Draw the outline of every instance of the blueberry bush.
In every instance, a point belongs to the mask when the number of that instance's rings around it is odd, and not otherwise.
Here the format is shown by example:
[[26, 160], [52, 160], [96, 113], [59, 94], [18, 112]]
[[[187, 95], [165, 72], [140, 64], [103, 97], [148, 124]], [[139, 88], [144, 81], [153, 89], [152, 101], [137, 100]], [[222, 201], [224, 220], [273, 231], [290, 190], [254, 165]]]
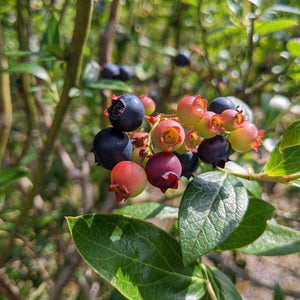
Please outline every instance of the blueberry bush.
[[[240, 259], [241, 255], [265, 257], [293, 256], [295, 260], [294, 273], [299, 274], [296, 264], [300, 250], [299, 212], [300, 202], [300, 51], [299, 24], [300, 6], [298, 0], [286, 1], [205, 1], [191, 0], [157, 1], [57, 0], [51, 1], [3, 0], [0, 8], [0, 299], [212, 299], [244, 299], [239, 279], [261, 284], [250, 276]], [[286, 289], [278, 281], [266, 286], [275, 299], [300, 299], [300, 291]], [[297, 208], [284, 216], [280, 214], [280, 204], [295, 201]], [[222, 259], [222, 253], [231, 253], [231, 262]], [[284, 191], [284, 200], [275, 196], [279, 188]]]

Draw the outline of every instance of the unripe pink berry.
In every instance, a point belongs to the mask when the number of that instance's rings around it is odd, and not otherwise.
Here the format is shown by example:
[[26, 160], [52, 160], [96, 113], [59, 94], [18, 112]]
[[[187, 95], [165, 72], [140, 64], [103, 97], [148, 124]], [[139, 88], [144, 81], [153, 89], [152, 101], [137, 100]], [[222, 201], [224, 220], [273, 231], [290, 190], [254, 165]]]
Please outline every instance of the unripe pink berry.
[[225, 130], [231, 131], [237, 128], [241, 127], [240, 124], [243, 123], [245, 118], [242, 111], [239, 112], [235, 110], [231, 109], [227, 109], [221, 113], [221, 117], [225, 118], [227, 121], [224, 125]]
[[215, 113], [211, 111], [206, 111], [198, 123], [194, 125], [194, 129], [197, 130], [199, 136], [203, 138], [211, 138], [215, 136], [219, 133], [223, 131], [224, 131], [224, 129], [223, 125], [225, 124], [226, 120], [226, 119], [221, 117], [220, 115]]
[[131, 161], [122, 161], [115, 165], [111, 172], [111, 184], [108, 188], [108, 192], [109, 191], [115, 192], [116, 197], [118, 202], [122, 201], [123, 199], [126, 200], [130, 197], [134, 197], [138, 195], [145, 189], [147, 182], [147, 177], [145, 172], [143, 168], [137, 164]]
[[183, 144], [180, 148], [176, 150], [176, 152], [181, 153], [191, 151], [195, 153], [197, 152], [197, 148], [201, 142], [201, 140], [196, 130], [188, 129], [186, 129], [185, 132], [185, 139]]
[[207, 106], [207, 100], [202, 98], [199, 94], [198, 96], [187, 96], [181, 99], [178, 104], [177, 107], [177, 115], [181, 123], [185, 126], [190, 126], [196, 124], [200, 119], [203, 114], [206, 110]]
[[165, 119], [160, 122], [153, 128], [152, 135], [153, 144], [159, 149], [163, 151], [174, 151], [179, 148], [183, 144], [185, 137], [185, 133], [183, 128], [180, 123], [174, 120], [170, 119]]
[[148, 161], [145, 167], [145, 171], [147, 175], [148, 181], [154, 186], [159, 188], [164, 194], [168, 188], [177, 189], [178, 185], [178, 181], [181, 175], [182, 167], [180, 161], [173, 153], [169, 152], [159, 152], [152, 156]]
[[156, 105], [153, 99], [144, 94], [141, 94], [139, 97], [144, 106], [145, 111], [145, 115], [149, 116], [155, 111]]
[[257, 147], [261, 145], [262, 145], [262, 141], [261, 137], [263, 137], [264, 130], [258, 130], [256, 126], [252, 123], [250, 122], [244, 121], [239, 128], [236, 129], [232, 131], [229, 138], [229, 142], [230, 142], [233, 149], [240, 152], [244, 152], [248, 151], [252, 149], [257, 152]]

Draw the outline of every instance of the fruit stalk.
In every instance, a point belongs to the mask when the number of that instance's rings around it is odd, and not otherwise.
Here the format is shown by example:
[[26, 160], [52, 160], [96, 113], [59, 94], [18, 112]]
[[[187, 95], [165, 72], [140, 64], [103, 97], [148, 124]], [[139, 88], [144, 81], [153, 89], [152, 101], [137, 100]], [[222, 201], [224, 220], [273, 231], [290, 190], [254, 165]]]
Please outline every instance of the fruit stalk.
[[271, 176], [266, 173], [257, 173], [259, 174], [253, 173], [238, 173], [234, 172], [221, 168], [217, 167], [218, 170], [224, 172], [228, 173], [237, 177], [243, 178], [249, 180], [264, 181], [268, 182], [281, 183], [287, 184], [292, 181], [300, 178], [300, 174], [298, 173], [289, 175], [279, 176]]

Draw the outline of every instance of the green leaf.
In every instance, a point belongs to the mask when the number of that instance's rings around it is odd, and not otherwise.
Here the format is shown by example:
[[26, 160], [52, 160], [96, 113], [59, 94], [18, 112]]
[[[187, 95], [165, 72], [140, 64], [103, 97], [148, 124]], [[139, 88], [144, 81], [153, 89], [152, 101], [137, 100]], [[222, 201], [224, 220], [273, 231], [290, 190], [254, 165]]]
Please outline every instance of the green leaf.
[[282, 12], [294, 14], [300, 14], [300, 9], [292, 6], [281, 4], [278, 4], [271, 6], [269, 10], [271, 11]]
[[280, 18], [274, 21], [258, 21], [256, 22], [255, 31], [256, 34], [265, 35], [263, 34], [268, 34], [287, 29], [294, 26], [297, 26], [297, 22], [298, 21], [287, 18]]
[[[238, 177], [237, 176], [238, 179], [243, 185], [247, 190], [250, 193], [255, 197], [258, 198], [260, 198], [261, 194], [260, 186], [258, 182], [253, 180], [249, 180]], [[246, 170], [243, 167], [232, 161], [228, 161], [225, 165], [225, 169], [230, 171], [233, 172], [243, 174], [248, 174]]]
[[280, 151], [286, 148], [287, 148], [300, 145], [300, 120], [293, 122], [284, 132], [283, 136], [280, 142], [280, 146], [279, 149]]
[[98, 79], [100, 74], [100, 66], [96, 61], [92, 61], [88, 63], [87, 64], [84, 69], [82, 77], [84, 84], [88, 85], [89, 84], [95, 83]]
[[284, 295], [279, 285], [277, 284], [276, 283], [274, 290], [273, 300], [284, 300]]
[[277, 121], [286, 110], [288, 110], [291, 104], [290, 100], [286, 97], [281, 95], [277, 95], [273, 96], [271, 94], [265, 93], [262, 96], [262, 106], [264, 113], [265, 118], [264, 119], [265, 127], [268, 127], [275, 126]]
[[129, 91], [130, 87], [123, 82], [117, 80], [103, 79], [87, 86], [90, 88], [98, 89], [102, 90], [103, 89], [118, 90]]
[[179, 210], [178, 225], [179, 223], [179, 235], [184, 264], [189, 264], [199, 257], [214, 249], [227, 239], [236, 229], [241, 221], [247, 209], [248, 201], [247, 193], [245, 189], [237, 178], [229, 174], [217, 171], [213, 171], [202, 174], [189, 183], [183, 195]]
[[243, 110], [243, 115], [245, 116], [245, 120], [251, 122], [253, 121], [253, 112], [252, 110], [245, 102], [238, 98], [233, 96], [227, 96], [235, 105], [239, 110]]
[[[228, 299], [233, 300], [241, 300], [242, 298], [231, 281], [219, 270], [216, 268], [208, 265], [203, 267], [205, 270], [206, 275], [212, 288], [217, 299], [221, 299], [226, 300]], [[211, 297], [209, 297], [209, 299], [214, 299]]]
[[48, 82], [50, 82], [50, 78], [46, 70], [42, 67], [34, 63], [19, 63], [19, 64], [12, 66], [7, 69], [6, 69], [1, 72], [14, 73], [28, 73], [33, 75], [39, 78]]
[[81, 255], [91, 267], [114, 286], [127, 298], [136, 300], [169, 299], [201, 299], [204, 295], [206, 291], [207, 280], [203, 274], [202, 267], [197, 263], [188, 267], [184, 267], [180, 253], [180, 247], [178, 241], [159, 228], [147, 222], [140, 220], [114, 214], [96, 214], [94, 215], [85, 215], [77, 217], [67, 217], [69, 228], [74, 242], [77, 249]]
[[266, 228], [267, 224], [267, 220], [271, 219], [273, 215], [275, 209], [272, 205], [260, 199], [251, 198], [249, 202], [248, 208], [240, 224], [236, 230], [224, 243], [217, 247], [217, 250], [230, 250], [243, 247], [251, 243], [255, 240], [262, 235]]
[[287, 148], [280, 150], [281, 146], [281, 143], [278, 143], [275, 148], [271, 153], [266, 165], [265, 172], [270, 176], [283, 176], [292, 174], [300, 172], [300, 147], [299, 145]]
[[40, 46], [40, 49], [44, 50], [52, 44], [53, 45], [57, 45], [57, 48], [61, 48], [58, 46], [60, 45], [60, 41], [59, 24], [57, 19], [55, 15], [52, 11], [50, 11], [49, 18], [45, 32], [43, 35]]
[[292, 39], [287, 42], [286, 47], [288, 51], [292, 57], [299, 57], [300, 55], [300, 39], [298, 38], [297, 40], [293, 39]]
[[[12, 51], [4, 52], [4, 55], [9, 57], [13, 56], [17, 57], [30, 56], [47, 56], [50, 54], [46, 52], [36, 52], [28, 51], [22, 50], [24, 51], [19, 50], [21, 51]], [[2, 54], [1, 51], [0, 54]]]
[[286, 255], [300, 252], [300, 232], [284, 226], [268, 222], [267, 227], [264, 233], [253, 243], [245, 247], [238, 249], [241, 252], [248, 254], [263, 256], [273, 256]]
[[125, 206], [122, 208], [114, 212], [116, 214], [120, 214], [125, 215], [136, 218], [143, 219], [151, 218], [155, 217], [164, 218], [177, 218], [178, 216], [178, 208], [160, 203], [152, 202], [145, 202], [147, 203], [142, 203], [138, 204]]
[[22, 168], [18, 167], [14, 167], [12, 168], [6, 169], [0, 172], [0, 186], [7, 185], [11, 184], [28, 175], [28, 171], [27, 171]]

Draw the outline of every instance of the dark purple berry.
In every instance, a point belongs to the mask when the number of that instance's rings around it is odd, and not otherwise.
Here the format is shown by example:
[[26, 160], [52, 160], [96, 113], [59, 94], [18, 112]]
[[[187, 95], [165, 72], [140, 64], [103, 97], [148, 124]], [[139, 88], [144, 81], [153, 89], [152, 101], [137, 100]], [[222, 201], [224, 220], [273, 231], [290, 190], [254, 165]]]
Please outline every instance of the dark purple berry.
[[180, 177], [182, 170], [181, 164], [179, 160], [173, 153], [169, 152], [158, 152], [151, 157], [147, 162], [145, 167], [145, 171], [147, 176], [148, 181], [154, 186], [159, 188], [164, 194], [168, 188], [177, 189], [178, 185], [178, 181]]
[[127, 65], [121, 65], [119, 69], [120, 73], [119, 79], [122, 81], [126, 81], [132, 78], [133, 76], [133, 71], [131, 67]]
[[187, 151], [189, 152], [181, 153], [173, 152], [177, 157], [180, 161], [182, 168], [181, 176], [183, 176], [189, 179], [192, 175], [197, 169], [199, 165], [199, 159], [198, 154], [191, 151]]
[[217, 114], [221, 114], [224, 110], [229, 109], [237, 110], [236, 109], [235, 105], [229, 98], [225, 97], [217, 97], [211, 102], [207, 110], [210, 111], [214, 112]]
[[208, 139], [204, 139], [201, 143], [198, 148], [198, 155], [201, 160], [205, 163], [210, 164], [215, 168], [218, 166], [222, 168], [224, 168], [226, 162], [229, 161], [229, 156], [231, 152], [231, 145], [229, 141], [224, 137], [220, 135]]
[[140, 99], [136, 96], [131, 94], [125, 94], [120, 96], [116, 99], [113, 99], [111, 106], [107, 110], [109, 115], [109, 119], [114, 128], [119, 129], [117, 130], [129, 132], [137, 129], [142, 123], [144, 119], [145, 111], [143, 104]]
[[97, 133], [95, 137], [93, 142], [93, 146], [91, 151], [95, 154], [95, 162], [107, 169], [112, 170], [117, 163], [121, 161], [130, 161], [132, 154], [132, 144], [127, 134], [120, 131], [112, 127], [104, 129]]
[[101, 73], [102, 78], [105, 79], [118, 79], [120, 75], [120, 72], [119, 67], [114, 64], [105, 64]]
[[186, 66], [190, 64], [191, 57], [191, 53], [187, 50], [183, 50], [179, 52], [175, 58], [175, 64], [178, 66], [182, 67]]

